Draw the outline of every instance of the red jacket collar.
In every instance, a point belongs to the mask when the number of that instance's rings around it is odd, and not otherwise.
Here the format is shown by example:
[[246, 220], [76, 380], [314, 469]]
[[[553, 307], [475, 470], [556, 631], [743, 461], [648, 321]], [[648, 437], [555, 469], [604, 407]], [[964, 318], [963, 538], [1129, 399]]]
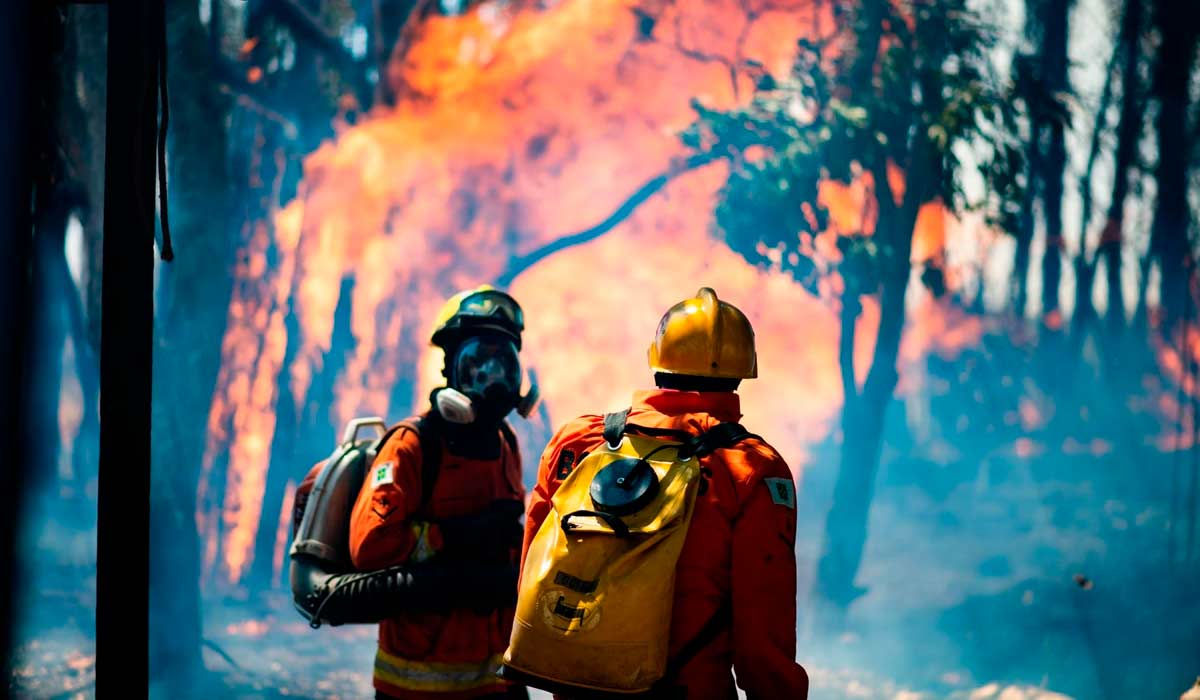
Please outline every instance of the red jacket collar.
[[638, 391], [634, 393], [632, 406], [633, 410], [649, 410], [672, 416], [693, 413], [706, 413], [721, 421], [736, 422], [742, 417], [739, 396], [733, 392], [699, 392], [664, 389]]

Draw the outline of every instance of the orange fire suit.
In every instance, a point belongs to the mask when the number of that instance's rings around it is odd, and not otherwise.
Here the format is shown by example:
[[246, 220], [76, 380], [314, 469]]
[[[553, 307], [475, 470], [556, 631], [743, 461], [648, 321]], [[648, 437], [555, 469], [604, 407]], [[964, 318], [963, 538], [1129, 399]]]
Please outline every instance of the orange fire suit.
[[[796, 660], [795, 486], [789, 468], [776, 451], [759, 439], [751, 437], [701, 460], [702, 481], [692, 521], [678, 563], [668, 652], [673, 658], [718, 610], [722, 602], [732, 600], [732, 622], [682, 668], [676, 683], [685, 687], [688, 700], [726, 700], [738, 697], [730, 667], [749, 698], [802, 700], [807, 697], [808, 677]], [[686, 431], [695, 435], [723, 421], [737, 421], [741, 418], [739, 397], [733, 393], [659, 390], [636, 392], [627, 423], [632, 426]], [[585, 454], [603, 444], [603, 416], [588, 415], [568, 423], [554, 436], [541, 458], [537, 483], [528, 508], [522, 558], [550, 509], [550, 501], [561, 482]]]
[[[381, 447], [352, 511], [349, 543], [352, 562], [358, 570], [374, 570], [430, 557], [442, 547], [440, 532], [434, 521], [481, 512], [494, 500], [524, 500], [520, 455], [500, 437], [500, 459], [472, 459], [453, 455], [444, 444], [438, 477], [428, 505], [419, 513], [422, 496], [422, 456], [419, 438], [411, 431], [398, 431]], [[389, 696], [414, 700], [430, 699], [449, 700], [474, 698], [504, 692], [509, 685], [495, 675], [509, 640], [514, 609], [480, 613], [466, 607], [446, 613], [415, 612], [381, 622], [374, 671], [374, 688]]]

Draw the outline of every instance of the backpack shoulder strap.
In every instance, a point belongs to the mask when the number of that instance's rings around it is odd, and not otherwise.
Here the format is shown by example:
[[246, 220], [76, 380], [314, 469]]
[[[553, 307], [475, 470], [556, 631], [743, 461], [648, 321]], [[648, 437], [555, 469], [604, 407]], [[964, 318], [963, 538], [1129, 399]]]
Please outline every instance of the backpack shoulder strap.
[[417, 435], [420, 444], [422, 456], [422, 470], [421, 481], [422, 491], [419, 512], [424, 511], [430, 502], [440, 469], [441, 455], [441, 447], [435, 424], [424, 417], [419, 416], [401, 421], [393, 430], [403, 429], [413, 432]]
[[621, 440], [622, 436], [625, 432], [627, 419], [631, 409], [628, 408], [623, 411], [605, 414], [604, 421], [603, 437], [608, 445], [617, 445]]
[[703, 457], [708, 455], [719, 449], [730, 447], [740, 441], [749, 438], [755, 438], [761, 440], [760, 436], [751, 433], [739, 424], [731, 422], [722, 422], [688, 441], [681, 452], [690, 456]]
[[[411, 430], [411, 426], [407, 425], [406, 422], [401, 422], [389, 428], [374, 442], [369, 445], [367, 449], [368, 459], [373, 461], [383, 447], [395, 433], [406, 428]], [[370, 466], [370, 461], [367, 465]]]
[[511, 426], [506, 420], [501, 420], [499, 427], [500, 431], [505, 441], [514, 453], [518, 453], [518, 444], [517, 437]]
[[628, 424], [627, 421], [631, 408], [623, 411], [605, 414], [603, 436], [608, 445], [617, 445], [625, 433], [638, 434], [656, 438], [674, 440], [689, 446], [683, 449], [691, 451], [683, 453], [699, 456], [704, 456], [717, 449], [730, 446], [747, 437], [759, 437], [750, 433], [736, 423], [721, 423], [700, 435], [694, 436], [684, 430], [660, 428], [653, 428]]

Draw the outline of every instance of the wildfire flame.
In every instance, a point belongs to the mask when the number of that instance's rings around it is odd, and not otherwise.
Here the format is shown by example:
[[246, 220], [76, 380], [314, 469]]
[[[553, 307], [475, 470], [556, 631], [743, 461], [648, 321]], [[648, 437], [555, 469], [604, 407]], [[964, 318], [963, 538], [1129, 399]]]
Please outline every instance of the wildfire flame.
[[[552, 421], [626, 406], [632, 390], [649, 385], [645, 351], [660, 313], [705, 284], [744, 310], [756, 327], [761, 380], [743, 385], [745, 422], [774, 443], [797, 472], [806, 460], [805, 447], [827, 436], [841, 405], [836, 316], [829, 303], [812, 297], [783, 272], [754, 268], [710, 235], [714, 195], [726, 173], [720, 163], [678, 175], [608, 232], [586, 243], [566, 246], [523, 270], [509, 267], [531, 253], [606, 219], [642, 185], [671, 168], [683, 153], [676, 134], [692, 120], [691, 98], [722, 109], [747, 100], [761, 71], [788, 72], [797, 40], [831, 31], [830, 4], [780, 0], [565, 0], [545, 9], [532, 3], [484, 3], [463, 16], [427, 18], [406, 50], [393, 56], [386, 78], [398, 97], [308, 156], [299, 196], [253, 236], [242, 253], [223, 351], [223, 365], [210, 417], [205, 474], [225, 469], [223, 493], [201, 494], [207, 569], [236, 584], [253, 555], [275, 423], [279, 384], [284, 381], [301, 403], [334, 342], [334, 317], [344, 279], [353, 276], [349, 324], [354, 343], [335, 385], [331, 425], [365, 413], [400, 419], [440, 380], [438, 353], [425, 350], [431, 316], [451, 292], [507, 276], [527, 313], [525, 362], [537, 369]], [[947, 329], [971, 325], [942, 315], [943, 305], [927, 300], [903, 346], [904, 359], [916, 359]], [[926, 218], [923, 253], [944, 239], [942, 216]], [[395, 386], [412, 386], [411, 403], [390, 406]], [[872, 339], [864, 337], [857, 351], [860, 368], [868, 365]], [[299, 336], [288, 338], [284, 319], [294, 312]], [[289, 340], [296, 349], [294, 363], [283, 366]]]

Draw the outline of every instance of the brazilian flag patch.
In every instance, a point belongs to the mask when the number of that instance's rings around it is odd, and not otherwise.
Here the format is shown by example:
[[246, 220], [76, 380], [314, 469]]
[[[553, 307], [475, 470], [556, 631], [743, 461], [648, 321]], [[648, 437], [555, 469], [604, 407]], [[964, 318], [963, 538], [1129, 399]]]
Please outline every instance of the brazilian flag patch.
[[788, 478], [765, 478], [764, 481], [770, 493], [773, 503], [784, 506], [790, 509], [795, 509], [796, 501], [796, 497], [794, 484], [792, 480]]
[[394, 483], [394, 469], [395, 463], [389, 461], [373, 467], [372, 484], [373, 488], [388, 484]]

